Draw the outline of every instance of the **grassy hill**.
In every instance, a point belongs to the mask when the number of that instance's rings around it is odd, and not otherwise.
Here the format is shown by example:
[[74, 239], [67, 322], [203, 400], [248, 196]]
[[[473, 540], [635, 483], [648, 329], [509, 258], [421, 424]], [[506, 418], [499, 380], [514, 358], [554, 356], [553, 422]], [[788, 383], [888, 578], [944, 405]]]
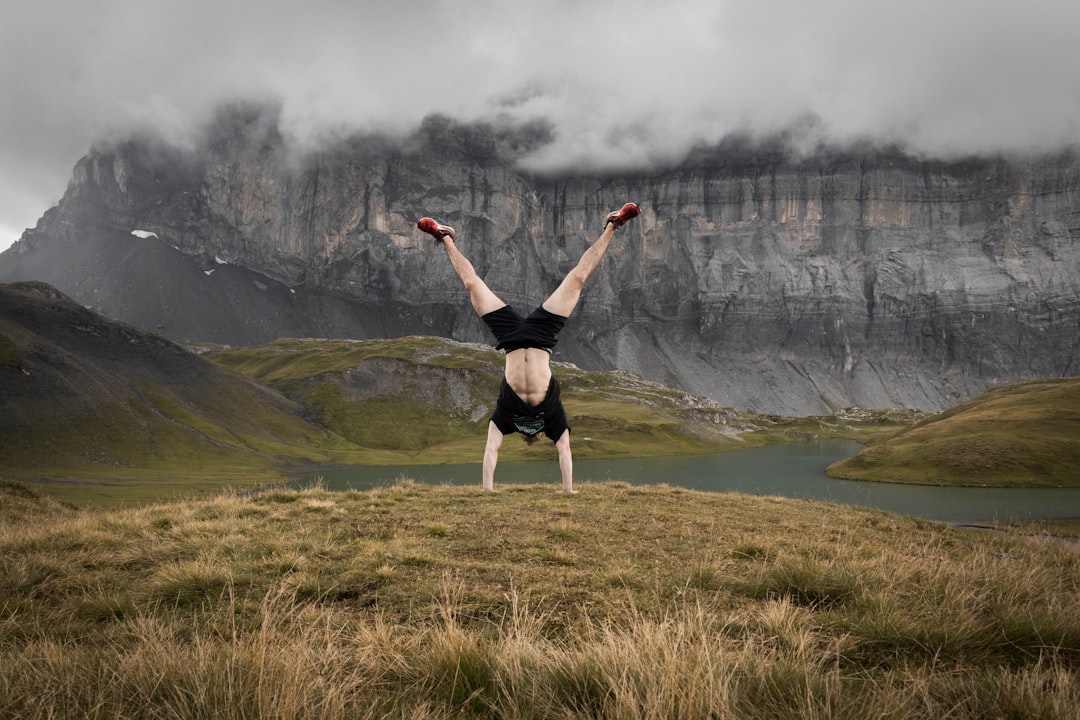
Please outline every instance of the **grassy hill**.
[[853, 457], [833, 464], [826, 471], [834, 477], [904, 483], [981, 486], [1080, 487], [1080, 377], [1036, 381], [999, 387], [956, 407], [912, 425], [886, 441], [872, 445]]
[[[155, 496], [205, 485], [220, 487], [221, 482], [267, 477], [284, 464], [359, 461], [356, 447], [304, 418], [302, 407], [277, 393], [221, 368], [160, 337], [96, 315], [42, 283], [0, 285], [0, 401], [0, 470], [6, 477], [78, 479], [92, 482], [107, 495], [137, 497], [144, 492]], [[149, 477], [155, 487], [144, 488]]]
[[[305, 406], [308, 416], [340, 436], [358, 444], [381, 449], [412, 462], [476, 461], [503, 374], [503, 356], [488, 346], [460, 343], [435, 337], [408, 337], [389, 340], [282, 340], [260, 346], [210, 351], [206, 356], [218, 364], [275, 389]], [[739, 440], [740, 435], [772, 425], [716, 405], [710, 401], [620, 372], [587, 372], [570, 365], [556, 363], [555, 371], [561, 382], [577, 457], [662, 455], [711, 452], [733, 446], [748, 446], [762, 441]], [[504, 443], [501, 459], [553, 458], [550, 444], [539, 443], [531, 448], [520, 442]]]
[[[561, 496], [548, 486], [511, 486], [490, 495], [474, 489], [403, 484], [365, 492], [279, 491], [157, 504], [111, 512], [75, 510], [40, 498], [25, 487], [0, 483], [0, 718], [96, 717], [475, 718], [913, 718], [1075, 717], [1080, 698], [1080, 565], [1075, 544], [998, 533], [972, 533], [872, 510], [813, 502], [613, 483], [583, 484], [580, 496]], [[3, 510], [14, 496], [23, 504], [16, 515]]]
[[[463, 343], [432, 337], [406, 337], [389, 340], [336, 340], [286, 339], [254, 347], [209, 349], [205, 356], [222, 366], [282, 392], [305, 407], [307, 416], [352, 442], [378, 448], [395, 461], [415, 463], [477, 462], [503, 373], [503, 355], [489, 346]], [[739, 413], [709, 400], [619, 371], [585, 371], [570, 364], [553, 363], [573, 433], [574, 457], [636, 457], [719, 452], [815, 436], [844, 437], [865, 440], [888, 435], [925, 414], [906, 410], [847, 411], [831, 416], [796, 418]], [[502, 445], [500, 460], [554, 458], [550, 442], [531, 446], [511, 441]]]

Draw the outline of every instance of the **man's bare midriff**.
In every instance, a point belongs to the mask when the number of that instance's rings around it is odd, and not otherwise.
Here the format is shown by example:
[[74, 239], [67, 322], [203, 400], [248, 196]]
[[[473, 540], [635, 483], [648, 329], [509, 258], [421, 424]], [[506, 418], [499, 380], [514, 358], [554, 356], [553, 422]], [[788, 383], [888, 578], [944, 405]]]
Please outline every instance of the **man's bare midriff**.
[[505, 364], [505, 378], [509, 386], [522, 401], [531, 406], [539, 406], [546, 396], [552, 375], [550, 365], [550, 353], [540, 348], [520, 348], [506, 353]]

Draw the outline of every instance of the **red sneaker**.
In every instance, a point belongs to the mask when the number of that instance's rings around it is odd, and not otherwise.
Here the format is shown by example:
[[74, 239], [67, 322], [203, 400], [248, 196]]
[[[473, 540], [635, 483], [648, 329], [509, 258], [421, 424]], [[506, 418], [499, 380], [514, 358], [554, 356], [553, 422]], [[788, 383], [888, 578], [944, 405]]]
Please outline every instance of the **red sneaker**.
[[420, 230], [433, 236], [437, 242], [441, 242], [443, 238], [448, 236], [451, 240], [455, 240], [455, 232], [453, 228], [439, 223], [430, 217], [425, 217], [419, 220], [417, 226]]
[[605, 220], [605, 228], [608, 223], [613, 224], [617, 229], [630, 220], [636, 217], [640, 214], [640, 208], [634, 203], [626, 203], [620, 210], [610, 213]]

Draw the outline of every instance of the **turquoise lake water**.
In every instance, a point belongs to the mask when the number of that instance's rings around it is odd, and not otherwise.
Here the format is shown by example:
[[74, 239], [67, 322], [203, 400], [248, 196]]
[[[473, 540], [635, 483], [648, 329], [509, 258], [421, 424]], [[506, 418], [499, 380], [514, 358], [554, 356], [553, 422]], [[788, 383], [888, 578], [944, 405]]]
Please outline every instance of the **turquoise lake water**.
[[[849, 440], [818, 440], [701, 456], [576, 460], [574, 467], [575, 488], [587, 495], [589, 482], [620, 480], [635, 484], [667, 484], [698, 490], [813, 499], [875, 508], [931, 520], [961, 524], [1001, 520], [1029, 520], [1080, 517], [1080, 488], [965, 488], [869, 483], [828, 478], [823, 469], [833, 461], [854, 455], [862, 446]], [[360, 466], [309, 473], [297, 479], [296, 484], [308, 484], [318, 476], [329, 490], [364, 489], [388, 485], [403, 477], [429, 484], [472, 485], [480, 488], [480, 463], [455, 465]], [[512, 483], [550, 483], [555, 489], [561, 481], [553, 450], [551, 461], [500, 463], [496, 473], [496, 487]]]

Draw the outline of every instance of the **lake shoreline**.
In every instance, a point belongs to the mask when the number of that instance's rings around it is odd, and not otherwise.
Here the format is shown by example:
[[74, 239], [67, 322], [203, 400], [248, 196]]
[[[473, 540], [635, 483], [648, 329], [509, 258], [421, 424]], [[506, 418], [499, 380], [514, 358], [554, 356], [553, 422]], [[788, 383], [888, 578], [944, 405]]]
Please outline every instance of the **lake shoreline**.
[[[1003, 521], [1063, 520], [1080, 517], [1080, 488], [1023, 488], [969, 487], [872, 482], [831, 478], [823, 470], [837, 459], [855, 453], [862, 444], [850, 439], [820, 438], [803, 442], [776, 444], [717, 454], [636, 458], [585, 459], [575, 462], [575, 486], [585, 491], [591, 482], [624, 481], [634, 485], [666, 485], [711, 492], [729, 491], [836, 502], [841, 504], [875, 508], [937, 522], [964, 524], [990, 524]], [[448, 464], [436, 465], [355, 466], [294, 475], [288, 486], [295, 488], [318, 481], [326, 489], [367, 489], [390, 486], [404, 478], [427, 485], [480, 486], [480, 463]], [[495, 485], [557, 484], [559, 479], [557, 462], [516, 461], [499, 464]]]

